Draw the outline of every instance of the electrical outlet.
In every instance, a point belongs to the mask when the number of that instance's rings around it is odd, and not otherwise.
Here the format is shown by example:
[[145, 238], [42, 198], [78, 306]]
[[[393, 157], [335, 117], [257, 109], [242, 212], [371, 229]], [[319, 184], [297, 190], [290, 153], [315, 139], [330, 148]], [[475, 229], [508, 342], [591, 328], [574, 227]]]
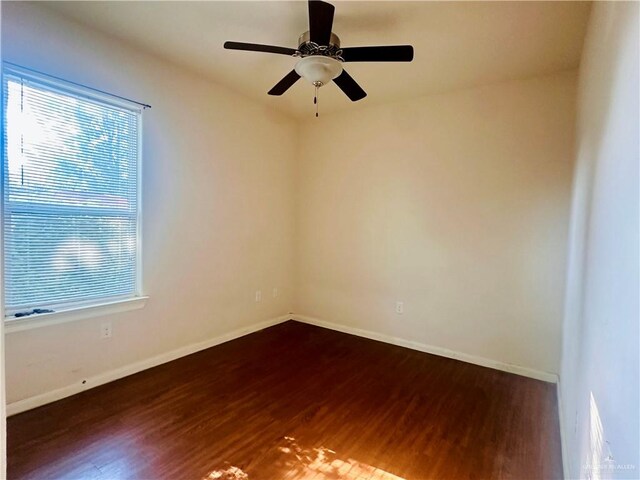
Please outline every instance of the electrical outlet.
[[257, 290], [255, 294], [255, 300], [256, 302], [260, 302], [262, 299], [262, 294], [261, 290]]
[[404, 312], [404, 302], [400, 301], [397, 301], [396, 303], [395, 310], [396, 314], [403, 314]]
[[111, 322], [106, 322], [101, 324], [101, 338], [104, 339], [111, 338], [112, 336], [112, 326]]
[[274, 298], [278, 297], [279, 293], [278, 288], [273, 288], [272, 295]]

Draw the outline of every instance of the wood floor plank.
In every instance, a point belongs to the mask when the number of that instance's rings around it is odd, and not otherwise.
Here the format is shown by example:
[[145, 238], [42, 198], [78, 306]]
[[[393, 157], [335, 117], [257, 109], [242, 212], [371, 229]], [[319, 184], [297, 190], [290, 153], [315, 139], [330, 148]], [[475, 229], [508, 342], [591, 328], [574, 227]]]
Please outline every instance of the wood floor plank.
[[547, 383], [290, 321], [13, 417], [8, 419], [8, 479], [116, 479], [331, 480], [509, 479], [561, 478], [562, 472], [555, 386]]

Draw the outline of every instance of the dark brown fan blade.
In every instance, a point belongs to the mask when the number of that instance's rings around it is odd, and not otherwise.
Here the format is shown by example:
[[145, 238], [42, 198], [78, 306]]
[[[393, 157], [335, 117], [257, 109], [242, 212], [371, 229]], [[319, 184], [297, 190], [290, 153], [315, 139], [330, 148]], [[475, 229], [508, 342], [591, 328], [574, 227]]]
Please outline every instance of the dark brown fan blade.
[[308, 4], [309, 14], [310, 40], [322, 46], [328, 46], [329, 44], [333, 21], [335, 8], [333, 5], [319, 0], [309, 0]]
[[339, 76], [333, 80], [344, 93], [353, 101], [357, 101], [367, 96], [367, 94], [347, 72], [344, 69]]
[[279, 82], [267, 93], [270, 95], [279, 96], [286, 92], [300, 77], [295, 70], [293, 70], [288, 74]]
[[224, 43], [224, 49], [240, 50], [249, 51], [270, 53], [281, 54], [290, 56], [295, 54], [296, 50], [291, 48], [268, 45], [257, 44], [228, 41]]
[[413, 60], [414, 54], [413, 46], [408, 45], [400, 45], [396, 46], [376, 46], [354, 47], [347, 47], [342, 49], [342, 57], [345, 62], [409, 62]]

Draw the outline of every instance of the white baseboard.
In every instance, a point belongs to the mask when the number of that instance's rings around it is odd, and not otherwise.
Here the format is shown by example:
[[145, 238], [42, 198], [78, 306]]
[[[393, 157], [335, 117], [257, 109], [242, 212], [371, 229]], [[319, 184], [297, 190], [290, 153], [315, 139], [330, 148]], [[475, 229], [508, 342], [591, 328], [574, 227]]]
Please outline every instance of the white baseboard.
[[372, 331], [350, 327], [330, 322], [304, 315], [292, 314], [289, 318], [305, 323], [322, 327], [370, 339], [440, 356], [454, 359], [527, 377], [552, 383], [556, 383], [558, 378], [556, 374], [533, 369], [464, 353], [383, 334]]
[[68, 397], [81, 392], [142, 371], [203, 350], [258, 331], [291, 319], [292, 315], [285, 315], [257, 323], [204, 341], [191, 344], [144, 360], [109, 371], [86, 379], [85, 383], [79, 382], [64, 387], [11, 403], [6, 405], [6, 415], [10, 416], [19, 413]]
[[562, 461], [563, 473], [563, 478], [568, 479], [572, 478], [570, 474], [569, 467], [569, 463], [568, 452], [566, 442], [566, 432], [564, 428], [563, 403], [561, 388], [561, 380], [558, 375], [558, 380], [556, 385], [557, 389], [558, 416], [561, 446]]

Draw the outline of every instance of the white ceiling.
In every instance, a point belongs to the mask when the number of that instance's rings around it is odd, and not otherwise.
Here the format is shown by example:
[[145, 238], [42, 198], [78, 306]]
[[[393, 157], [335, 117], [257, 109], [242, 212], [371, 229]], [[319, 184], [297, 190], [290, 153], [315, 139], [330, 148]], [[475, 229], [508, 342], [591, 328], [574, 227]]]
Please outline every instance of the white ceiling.
[[[578, 67], [590, 8], [589, 2], [428, 2], [332, 1], [336, 8], [333, 32], [340, 37], [343, 46], [412, 44], [416, 50], [413, 63], [345, 63], [346, 69], [369, 94], [358, 104], [369, 105], [494, 82], [545, 74]], [[48, 7], [91, 27], [106, 32], [165, 59], [202, 73], [219, 83], [297, 117], [313, 116], [313, 87], [301, 80], [281, 97], [269, 97], [266, 92], [294, 67], [296, 59], [281, 55], [225, 50], [222, 45], [226, 40], [296, 47], [298, 36], [308, 29], [307, 6], [305, 1], [130, 2], [47, 2]], [[355, 107], [334, 84], [322, 88], [320, 93], [321, 111], [326, 113]]]

